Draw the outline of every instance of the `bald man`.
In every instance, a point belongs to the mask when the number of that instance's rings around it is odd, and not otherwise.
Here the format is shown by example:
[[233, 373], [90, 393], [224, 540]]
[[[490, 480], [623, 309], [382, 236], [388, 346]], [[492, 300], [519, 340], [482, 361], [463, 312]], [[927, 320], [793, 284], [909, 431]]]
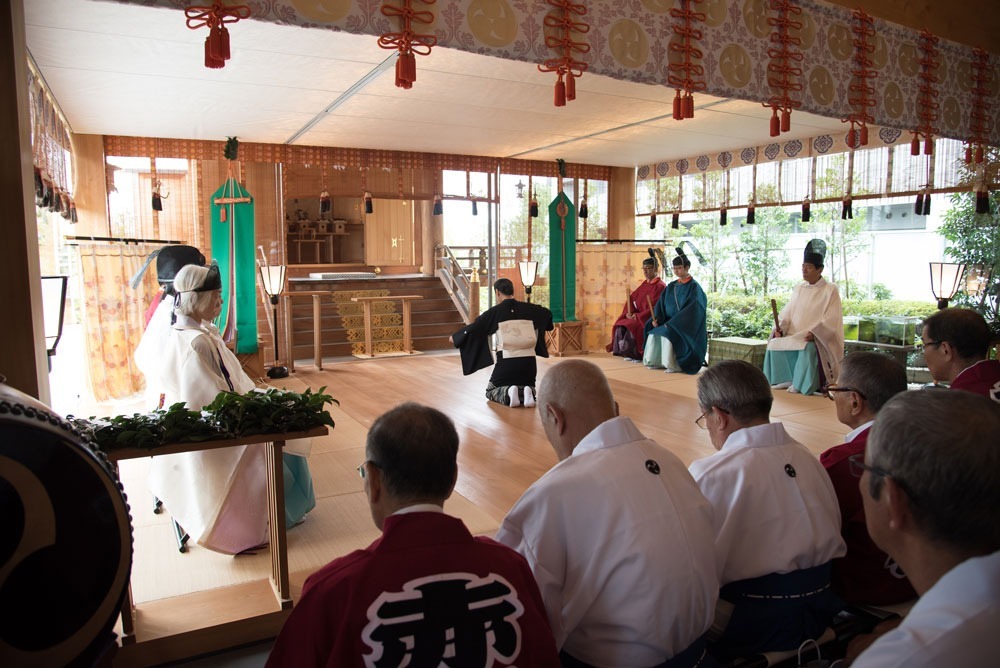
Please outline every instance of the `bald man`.
[[703, 635], [711, 626], [718, 584], [711, 508], [680, 459], [640, 433], [629, 418], [620, 416], [607, 379], [596, 365], [582, 360], [566, 360], [551, 368], [538, 386], [538, 409], [540, 420], [559, 462], [525, 492], [503, 521], [496, 539], [525, 555], [538, 583], [564, 666], [694, 666], [704, 655]]

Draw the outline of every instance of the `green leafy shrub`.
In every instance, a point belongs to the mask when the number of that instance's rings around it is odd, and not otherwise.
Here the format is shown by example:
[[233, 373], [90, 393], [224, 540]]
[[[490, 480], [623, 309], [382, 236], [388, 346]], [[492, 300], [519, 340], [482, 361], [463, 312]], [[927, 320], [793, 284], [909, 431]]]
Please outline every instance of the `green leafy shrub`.
[[[708, 327], [712, 337], [722, 337], [735, 336], [759, 339], [767, 339], [774, 324], [770, 304], [770, 297], [711, 294], [708, 297]], [[925, 318], [937, 311], [935, 303], [897, 300], [885, 300], [852, 299], [843, 301], [843, 315], [872, 316], [903, 316]], [[791, 294], [774, 295], [779, 312], [787, 301]]]

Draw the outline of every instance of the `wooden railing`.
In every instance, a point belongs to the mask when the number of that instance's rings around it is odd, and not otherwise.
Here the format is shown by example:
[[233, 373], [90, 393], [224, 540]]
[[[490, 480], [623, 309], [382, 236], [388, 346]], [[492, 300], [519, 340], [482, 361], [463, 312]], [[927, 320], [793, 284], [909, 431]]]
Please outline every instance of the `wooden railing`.
[[[457, 247], [453, 248], [443, 244], [435, 246], [435, 271], [465, 322], [469, 324], [479, 313], [479, 294], [480, 276], [485, 276], [487, 255], [485, 247]], [[460, 261], [456, 256], [454, 250], [467, 250]]]

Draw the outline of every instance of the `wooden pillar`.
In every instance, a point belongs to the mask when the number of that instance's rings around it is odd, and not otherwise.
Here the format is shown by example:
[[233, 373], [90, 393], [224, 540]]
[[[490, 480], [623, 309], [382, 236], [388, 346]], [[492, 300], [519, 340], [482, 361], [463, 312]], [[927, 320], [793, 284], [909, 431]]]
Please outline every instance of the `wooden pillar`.
[[0, 245], [0, 283], [4, 288], [4, 306], [5, 324], [0, 349], [0, 374], [6, 376], [8, 384], [48, 404], [50, 399], [41, 292], [37, 231], [35, 216], [27, 77], [27, 65], [23, 0], [0, 3], [0, 145], [6, 148], [0, 152], [0, 208], [4, 213], [4, 243]]
[[608, 239], [631, 239], [635, 237], [635, 190], [636, 184], [634, 168], [624, 168], [616, 167], [611, 169], [608, 191], [609, 202], [608, 207]]
[[433, 202], [428, 200], [414, 201], [415, 226], [421, 229], [421, 273], [426, 276], [434, 276], [436, 271], [435, 260], [435, 246], [443, 242], [443, 216], [433, 216]]

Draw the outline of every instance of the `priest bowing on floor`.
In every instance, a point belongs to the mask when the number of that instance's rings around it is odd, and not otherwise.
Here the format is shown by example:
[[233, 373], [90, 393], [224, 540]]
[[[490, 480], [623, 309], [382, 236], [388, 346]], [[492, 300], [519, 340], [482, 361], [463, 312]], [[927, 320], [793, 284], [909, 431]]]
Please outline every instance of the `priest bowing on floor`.
[[642, 268], [644, 279], [636, 289], [630, 293], [619, 317], [612, 327], [612, 342], [606, 347], [606, 351], [630, 360], [642, 360], [644, 347], [644, 325], [651, 318], [653, 305], [657, 302], [666, 285], [658, 275], [658, 262], [653, 256], [643, 259]]
[[822, 387], [836, 381], [844, 351], [843, 315], [838, 287], [822, 278], [827, 245], [821, 239], [812, 239], [804, 250], [802, 269], [803, 282], [795, 288], [791, 297], [780, 313], [768, 344], [764, 362], [764, 373], [774, 389], [786, 389], [792, 393], [813, 394]]

